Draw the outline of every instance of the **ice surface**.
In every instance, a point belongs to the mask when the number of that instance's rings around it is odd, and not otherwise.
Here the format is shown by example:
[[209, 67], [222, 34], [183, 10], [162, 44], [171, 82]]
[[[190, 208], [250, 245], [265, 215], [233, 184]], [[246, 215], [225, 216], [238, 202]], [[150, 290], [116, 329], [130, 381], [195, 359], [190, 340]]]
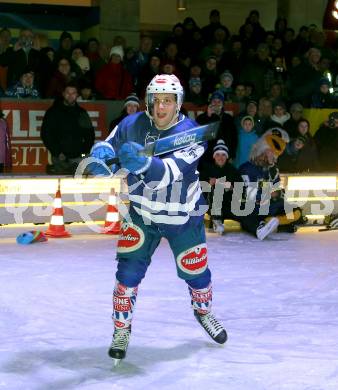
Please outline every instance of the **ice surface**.
[[241, 232], [228, 233], [221, 237], [213, 234], [208, 235], [209, 263], [213, 273], [214, 295], [214, 311], [227, 328], [229, 339], [224, 347], [214, 344], [196, 322], [193, 316], [185, 283], [177, 278], [174, 261], [167, 243], [162, 240], [140, 289], [133, 325], [133, 332], [126, 360], [115, 371], [107, 354], [112, 332], [111, 315], [111, 300], [116, 264], [114, 257], [116, 240], [110, 236], [93, 233], [82, 227], [70, 227], [74, 237], [63, 239], [51, 239], [47, 242], [21, 246], [15, 243], [16, 235], [26, 230], [1, 227], [0, 233], [0, 390], [65, 390], [70, 389], [93, 390], [163, 389], [258, 390], [338, 390], [338, 232], [319, 233], [312, 229], [306, 228], [294, 234], [278, 234], [262, 242]]

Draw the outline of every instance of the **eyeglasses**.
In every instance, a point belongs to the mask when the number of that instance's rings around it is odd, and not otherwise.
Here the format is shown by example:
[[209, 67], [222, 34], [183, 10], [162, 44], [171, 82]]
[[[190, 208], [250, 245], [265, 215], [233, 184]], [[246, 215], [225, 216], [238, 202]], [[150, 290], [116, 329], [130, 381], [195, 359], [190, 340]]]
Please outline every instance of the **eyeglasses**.
[[168, 98], [162, 98], [162, 99], [155, 97], [153, 100], [154, 105], [159, 105], [160, 103], [164, 106], [167, 107], [172, 105], [176, 103], [176, 101], [172, 99]]

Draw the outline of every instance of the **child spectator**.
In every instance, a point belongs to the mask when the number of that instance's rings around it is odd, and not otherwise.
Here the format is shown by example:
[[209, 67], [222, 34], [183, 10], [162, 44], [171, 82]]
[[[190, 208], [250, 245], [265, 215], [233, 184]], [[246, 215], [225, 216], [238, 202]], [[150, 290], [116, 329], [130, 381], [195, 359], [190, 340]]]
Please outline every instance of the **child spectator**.
[[233, 82], [233, 78], [232, 74], [228, 71], [224, 71], [220, 76], [220, 84], [218, 88], [224, 95], [225, 101], [226, 102], [232, 102], [233, 94], [232, 84]]
[[200, 78], [190, 78], [189, 81], [189, 89], [186, 96], [185, 100], [194, 104], [198, 105], [202, 105], [206, 103], [206, 99], [205, 99], [203, 94], [202, 93], [202, 83]]
[[112, 132], [117, 125], [127, 116], [135, 113], [139, 111], [140, 102], [139, 99], [136, 94], [131, 94], [125, 99], [123, 109], [120, 115], [111, 122], [109, 127], [109, 131]]
[[238, 168], [244, 163], [248, 161], [252, 145], [258, 140], [258, 136], [254, 129], [254, 120], [252, 116], [244, 116], [241, 120], [239, 131], [237, 148], [235, 161], [234, 162], [235, 167]]
[[326, 78], [324, 77], [319, 80], [319, 86], [317, 92], [313, 94], [311, 100], [312, 100], [311, 105], [312, 108], [336, 108], [337, 106], [337, 100], [334, 95], [330, 92], [331, 82]]
[[37, 89], [34, 84], [34, 71], [28, 68], [25, 69], [18, 82], [13, 86], [9, 88], [4, 92], [7, 97], [24, 98], [29, 98], [33, 99], [35, 98], [39, 98], [39, 93]]

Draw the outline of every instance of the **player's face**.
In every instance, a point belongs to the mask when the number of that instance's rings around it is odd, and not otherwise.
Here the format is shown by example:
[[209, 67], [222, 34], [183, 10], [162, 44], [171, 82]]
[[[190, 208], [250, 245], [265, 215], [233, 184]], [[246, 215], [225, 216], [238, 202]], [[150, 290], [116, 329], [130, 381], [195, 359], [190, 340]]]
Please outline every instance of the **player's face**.
[[177, 105], [175, 97], [175, 94], [158, 93], [160, 94], [154, 94], [154, 99], [153, 118], [157, 128], [162, 129], [166, 128], [172, 121], [176, 113]]

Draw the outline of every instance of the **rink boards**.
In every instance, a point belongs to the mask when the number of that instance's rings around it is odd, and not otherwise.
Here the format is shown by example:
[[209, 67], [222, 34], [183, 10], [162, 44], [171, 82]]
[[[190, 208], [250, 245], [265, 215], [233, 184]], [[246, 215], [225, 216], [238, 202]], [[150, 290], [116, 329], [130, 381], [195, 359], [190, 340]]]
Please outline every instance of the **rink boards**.
[[[30, 223], [49, 223], [53, 209], [53, 202], [58, 185], [60, 185], [65, 223], [104, 221], [106, 215], [108, 200], [112, 189], [122, 197], [121, 202], [126, 203], [127, 188], [122, 177], [106, 178], [85, 178], [81, 179], [69, 177], [41, 176], [5, 176], [0, 179], [0, 225]], [[338, 197], [337, 184], [338, 176], [334, 174], [302, 175], [286, 175], [281, 175], [283, 186], [286, 190], [288, 201], [303, 208], [310, 220], [321, 220], [326, 215], [338, 212]]]
[[108, 202], [112, 189], [118, 194], [126, 191], [123, 183], [123, 179], [119, 177], [109, 178], [89, 178], [77, 179], [70, 177], [40, 176], [31, 177], [5, 177], [0, 179], [0, 224], [45, 223], [49, 223], [53, 210], [53, 203], [58, 186], [60, 187], [63, 211], [64, 215], [64, 222], [81, 222], [104, 221], [106, 214]]

